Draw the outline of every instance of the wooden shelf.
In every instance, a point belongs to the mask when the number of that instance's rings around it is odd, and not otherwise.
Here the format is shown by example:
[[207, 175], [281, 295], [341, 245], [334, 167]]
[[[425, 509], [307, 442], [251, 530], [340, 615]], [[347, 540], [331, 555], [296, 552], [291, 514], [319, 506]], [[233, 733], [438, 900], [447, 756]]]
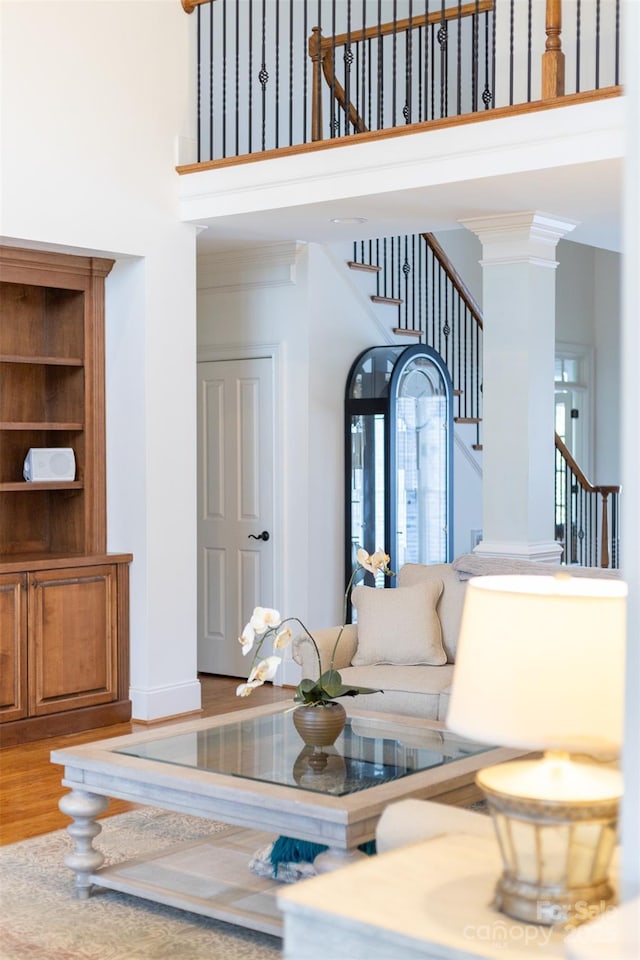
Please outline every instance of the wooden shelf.
[[[129, 718], [128, 567], [132, 556], [106, 556], [105, 424], [104, 409], [104, 282], [114, 261], [0, 246], [0, 465], [0, 653], [2, 664], [0, 691], [0, 731], [3, 743], [17, 743], [51, 735], [51, 731], [71, 733], [95, 722], [108, 724]], [[28, 448], [73, 448], [78, 479], [23, 480], [23, 467]]]
[[76, 357], [40, 356], [14, 355], [2, 354], [0, 357], [0, 362], [5, 363], [18, 363], [40, 365], [83, 366], [84, 362], [82, 358]]
[[45, 490], [79, 490], [83, 489], [84, 485], [81, 481], [19, 481], [17, 482], [0, 482], [0, 492], [31, 492]]
[[5, 421], [0, 423], [0, 430], [25, 431], [82, 431], [84, 428], [84, 424], [78, 421], [70, 422], [40, 422], [36, 421], [28, 422]]

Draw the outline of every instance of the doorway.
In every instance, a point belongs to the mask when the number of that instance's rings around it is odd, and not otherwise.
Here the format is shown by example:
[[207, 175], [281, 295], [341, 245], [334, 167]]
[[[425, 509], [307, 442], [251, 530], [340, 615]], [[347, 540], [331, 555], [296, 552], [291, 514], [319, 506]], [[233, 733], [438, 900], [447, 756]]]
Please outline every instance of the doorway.
[[274, 606], [275, 592], [274, 531], [274, 473], [275, 443], [273, 358], [261, 358], [203, 361], [198, 366], [198, 671], [227, 676], [246, 677], [249, 665], [237, 640], [255, 605]]

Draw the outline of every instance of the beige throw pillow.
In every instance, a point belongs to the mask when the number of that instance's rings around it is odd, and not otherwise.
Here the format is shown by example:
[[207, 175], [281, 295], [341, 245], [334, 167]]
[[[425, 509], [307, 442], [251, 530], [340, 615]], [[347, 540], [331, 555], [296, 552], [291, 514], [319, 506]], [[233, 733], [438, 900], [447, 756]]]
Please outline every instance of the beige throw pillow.
[[443, 589], [442, 580], [434, 580], [410, 586], [387, 589], [359, 586], [353, 590], [352, 599], [357, 611], [358, 642], [356, 652], [352, 660], [354, 666], [378, 664], [414, 665], [443, 665], [448, 661], [442, 642], [441, 626], [436, 610], [436, 606]]

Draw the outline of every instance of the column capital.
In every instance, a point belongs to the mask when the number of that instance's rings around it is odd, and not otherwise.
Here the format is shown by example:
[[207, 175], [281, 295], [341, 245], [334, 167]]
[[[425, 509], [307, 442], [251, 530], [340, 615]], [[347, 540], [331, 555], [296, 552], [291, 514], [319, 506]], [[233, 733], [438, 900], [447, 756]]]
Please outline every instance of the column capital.
[[536, 211], [520, 212], [459, 220], [460, 224], [478, 236], [483, 246], [483, 258], [480, 265], [526, 263], [553, 268], [557, 266], [555, 252], [558, 241], [569, 233], [577, 226], [576, 222], [561, 219]]

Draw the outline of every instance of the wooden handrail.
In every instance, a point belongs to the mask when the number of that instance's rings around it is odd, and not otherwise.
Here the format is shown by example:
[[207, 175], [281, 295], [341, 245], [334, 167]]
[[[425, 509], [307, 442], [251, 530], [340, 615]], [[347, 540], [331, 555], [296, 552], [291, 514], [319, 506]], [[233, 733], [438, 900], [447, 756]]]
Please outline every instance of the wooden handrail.
[[[335, 99], [347, 116], [348, 122], [357, 133], [368, 132], [368, 128], [352, 103], [347, 101], [346, 92], [335, 76], [335, 50], [340, 47], [410, 31], [428, 25], [442, 23], [448, 20], [461, 19], [494, 10], [494, 0], [473, 0], [463, 6], [448, 7], [436, 12], [407, 19], [399, 20], [329, 37], [323, 37], [319, 26], [313, 27], [308, 42], [308, 53], [313, 65], [312, 72], [312, 86], [311, 137], [313, 142], [323, 140], [322, 106], [320, 69]], [[205, 2], [205, 0], [182, 0], [183, 3], [198, 2]]]
[[181, 4], [183, 8], [187, 14], [191, 14], [197, 6], [210, 2], [214, 2], [214, 0], [181, 0]]
[[445, 273], [448, 277], [459, 295], [470, 311], [480, 329], [483, 329], [483, 321], [481, 311], [468, 289], [442, 247], [437, 240], [434, 234], [430, 233], [423, 233], [422, 235], [428, 245], [440, 263]]
[[473, 0], [459, 8], [455, 6], [451, 6], [437, 12], [382, 24], [330, 37], [320, 37], [321, 50], [331, 49], [353, 43], [358, 43], [366, 40], [409, 31], [426, 25], [442, 23], [447, 20], [462, 18], [494, 10], [494, 0]]
[[621, 485], [593, 485], [587, 478], [558, 434], [556, 432], [555, 437], [555, 446], [558, 451], [563, 457], [575, 475], [583, 490], [590, 493], [599, 493], [606, 496], [613, 494], [620, 493], [621, 489]]

